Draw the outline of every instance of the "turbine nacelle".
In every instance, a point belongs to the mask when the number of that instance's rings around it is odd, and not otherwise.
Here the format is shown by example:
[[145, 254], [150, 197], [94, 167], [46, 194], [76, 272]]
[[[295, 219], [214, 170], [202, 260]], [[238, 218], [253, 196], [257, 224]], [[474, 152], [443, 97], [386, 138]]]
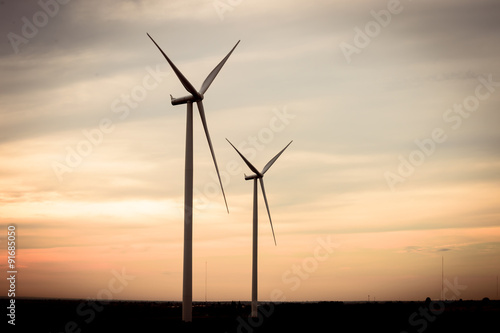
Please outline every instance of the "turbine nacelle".
[[189, 102], [196, 102], [200, 101], [204, 99], [204, 97], [202, 94], [198, 93], [196, 96], [190, 95], [182, 97], [176, 98], [175, 98], [171, 95], [170, 94], [171, 100], [171, 104], [175, 106], [176, 105], [186, 104]]
[[259, 173], [260, 174], [256, 174], [248, 176], [245, 173], [244, 176], [245, 180], [251, 180], [256, 179], [263, 178], [263, 175]]

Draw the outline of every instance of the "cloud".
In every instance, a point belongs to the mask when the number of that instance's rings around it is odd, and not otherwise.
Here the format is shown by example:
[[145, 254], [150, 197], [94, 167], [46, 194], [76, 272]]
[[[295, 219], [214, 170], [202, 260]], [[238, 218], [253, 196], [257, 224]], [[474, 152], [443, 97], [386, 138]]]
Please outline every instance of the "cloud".
[[451, 251], [451, 249], [445, 248], [441, 248], [443, 249], [439, 249], [436, 251], [441, 252]]

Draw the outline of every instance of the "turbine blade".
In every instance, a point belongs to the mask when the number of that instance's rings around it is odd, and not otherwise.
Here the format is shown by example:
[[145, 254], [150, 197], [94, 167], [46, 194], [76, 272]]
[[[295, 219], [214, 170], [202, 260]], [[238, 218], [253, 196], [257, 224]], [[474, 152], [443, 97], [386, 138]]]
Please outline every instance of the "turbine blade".
[[194, 96], [198, 96], [198, 92], [196, 90], [183, 74], [180, 71], [168, 57], [160, 47], [155, 41], [149, 34], [147, 34], [148, 36], [158, 48], [172, 68], [176, 75], [179, 79], [186, 90]]
[[265, 173], [274, 163], [284, 151], [293, 141], [293, 140], [282, 150], [272, 159], [266, 164], [262, 171], [262, 174], [266, 174]]
[[247, 165], [256, 175], [260, 175], [260, 172], [244, 157], [230, 141], [226, 138], [226, 139], [229, 143], [236, 151], [241, 157]]
[[263, 195], [267, 210], [270, 221], [271, 228], [275, 245], [277, 245], [275, 236], [272, 222], [269, 208], [268, 203], [264, 186], [263, 178], [259, 178]]
[[225, 63], [236, 47], [239, 43], [240, 42], [239, 40], [236, 44], [223, 60], [217, 65], [207, 77], [203, 83], [200, 92], [203, 95], [207, 90]]
[[214, 163], [217, 174], [221, 188], [225, 203], [228, 214], [229, 212], [227, 202], [220, 175], [215, 155], [207, 125], [204, 109], [202, 101], [197, 101], [197, 104], [200, 115], [207, 139], [208, 143]]

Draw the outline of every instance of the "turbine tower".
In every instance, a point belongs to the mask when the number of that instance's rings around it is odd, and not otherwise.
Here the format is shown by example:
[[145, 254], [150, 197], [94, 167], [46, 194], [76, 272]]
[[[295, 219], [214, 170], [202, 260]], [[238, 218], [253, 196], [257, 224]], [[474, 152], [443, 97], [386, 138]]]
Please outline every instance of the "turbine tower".
[[257, 283], [257, 274], [258, 268], [257, 264], [258, 256], [258, 206], [257, 193], [258, 191], [257, 180], [259, 180], [268, 214], [269, 218], [274, 241], [276, 246], [276, 241], [269, 208], [263, 181], [264, 175], [284, 151], [292, 142], [292, 141], [282, 150], [266, 164], [262, 171], [260, 172], [246, 159], [228, 139], [226, 139], [241, 157], [254, 174], [249, 176], [245, 175], [245, 180], [254, 180], [253, 193], [253, 234], [252, 257], [252, 304], [251, 317], [258, 317], [257, 307], [258, 308], [257, 296], [258, 292]]
[[224, 59], [212, 70], [203, 83], [198, 92], [193, 86], [179, 70], [158, 45], [149, 34], [147, 34], [163, 55], [184, 87], [191, 94], [180, 98], [175, 98], [170, 95], [172, 105], [187, 104], [185, 166], [184, 229], [183, 277], [182, 316], [182, 320], [186, 322], [192, 321], [192, 219], [193, 195], [193, 103], [196, 102], [214, 163], [228, 214], [229, 212], [226, 199], [220, 176], [218, 167], [208, 128], [202, 101], [205, 93], [221, 69], [240, 41], [239, 40]]

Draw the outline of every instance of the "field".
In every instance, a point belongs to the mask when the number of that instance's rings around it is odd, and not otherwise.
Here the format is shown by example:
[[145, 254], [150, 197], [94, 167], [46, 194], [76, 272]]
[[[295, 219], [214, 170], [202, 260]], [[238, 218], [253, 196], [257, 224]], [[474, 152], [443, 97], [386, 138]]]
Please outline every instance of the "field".
[[[500, 301], [465, 301], [443, 302], [438, 301], [416, 302], [321, 302], [295, 303], [261, 303], [259, 310], [261, 315], [257, 318], [249, 318], [250, 306], [248, 302], [203, 302], [194, 304], [192, 324], [181, 322], [181, 304], [177, 302], [115, 301], [108, 302], [84, 300], [30, 299], [17, 299], [15, 313], [16, 331], [31, 332], [73, 333], [88, 332], [231, 332], [239, 333], [262, 332], [406, 332], [500, 332]], [[4, 298], [0, 300], [4, 310], [9, 304], [9, 300]]]

